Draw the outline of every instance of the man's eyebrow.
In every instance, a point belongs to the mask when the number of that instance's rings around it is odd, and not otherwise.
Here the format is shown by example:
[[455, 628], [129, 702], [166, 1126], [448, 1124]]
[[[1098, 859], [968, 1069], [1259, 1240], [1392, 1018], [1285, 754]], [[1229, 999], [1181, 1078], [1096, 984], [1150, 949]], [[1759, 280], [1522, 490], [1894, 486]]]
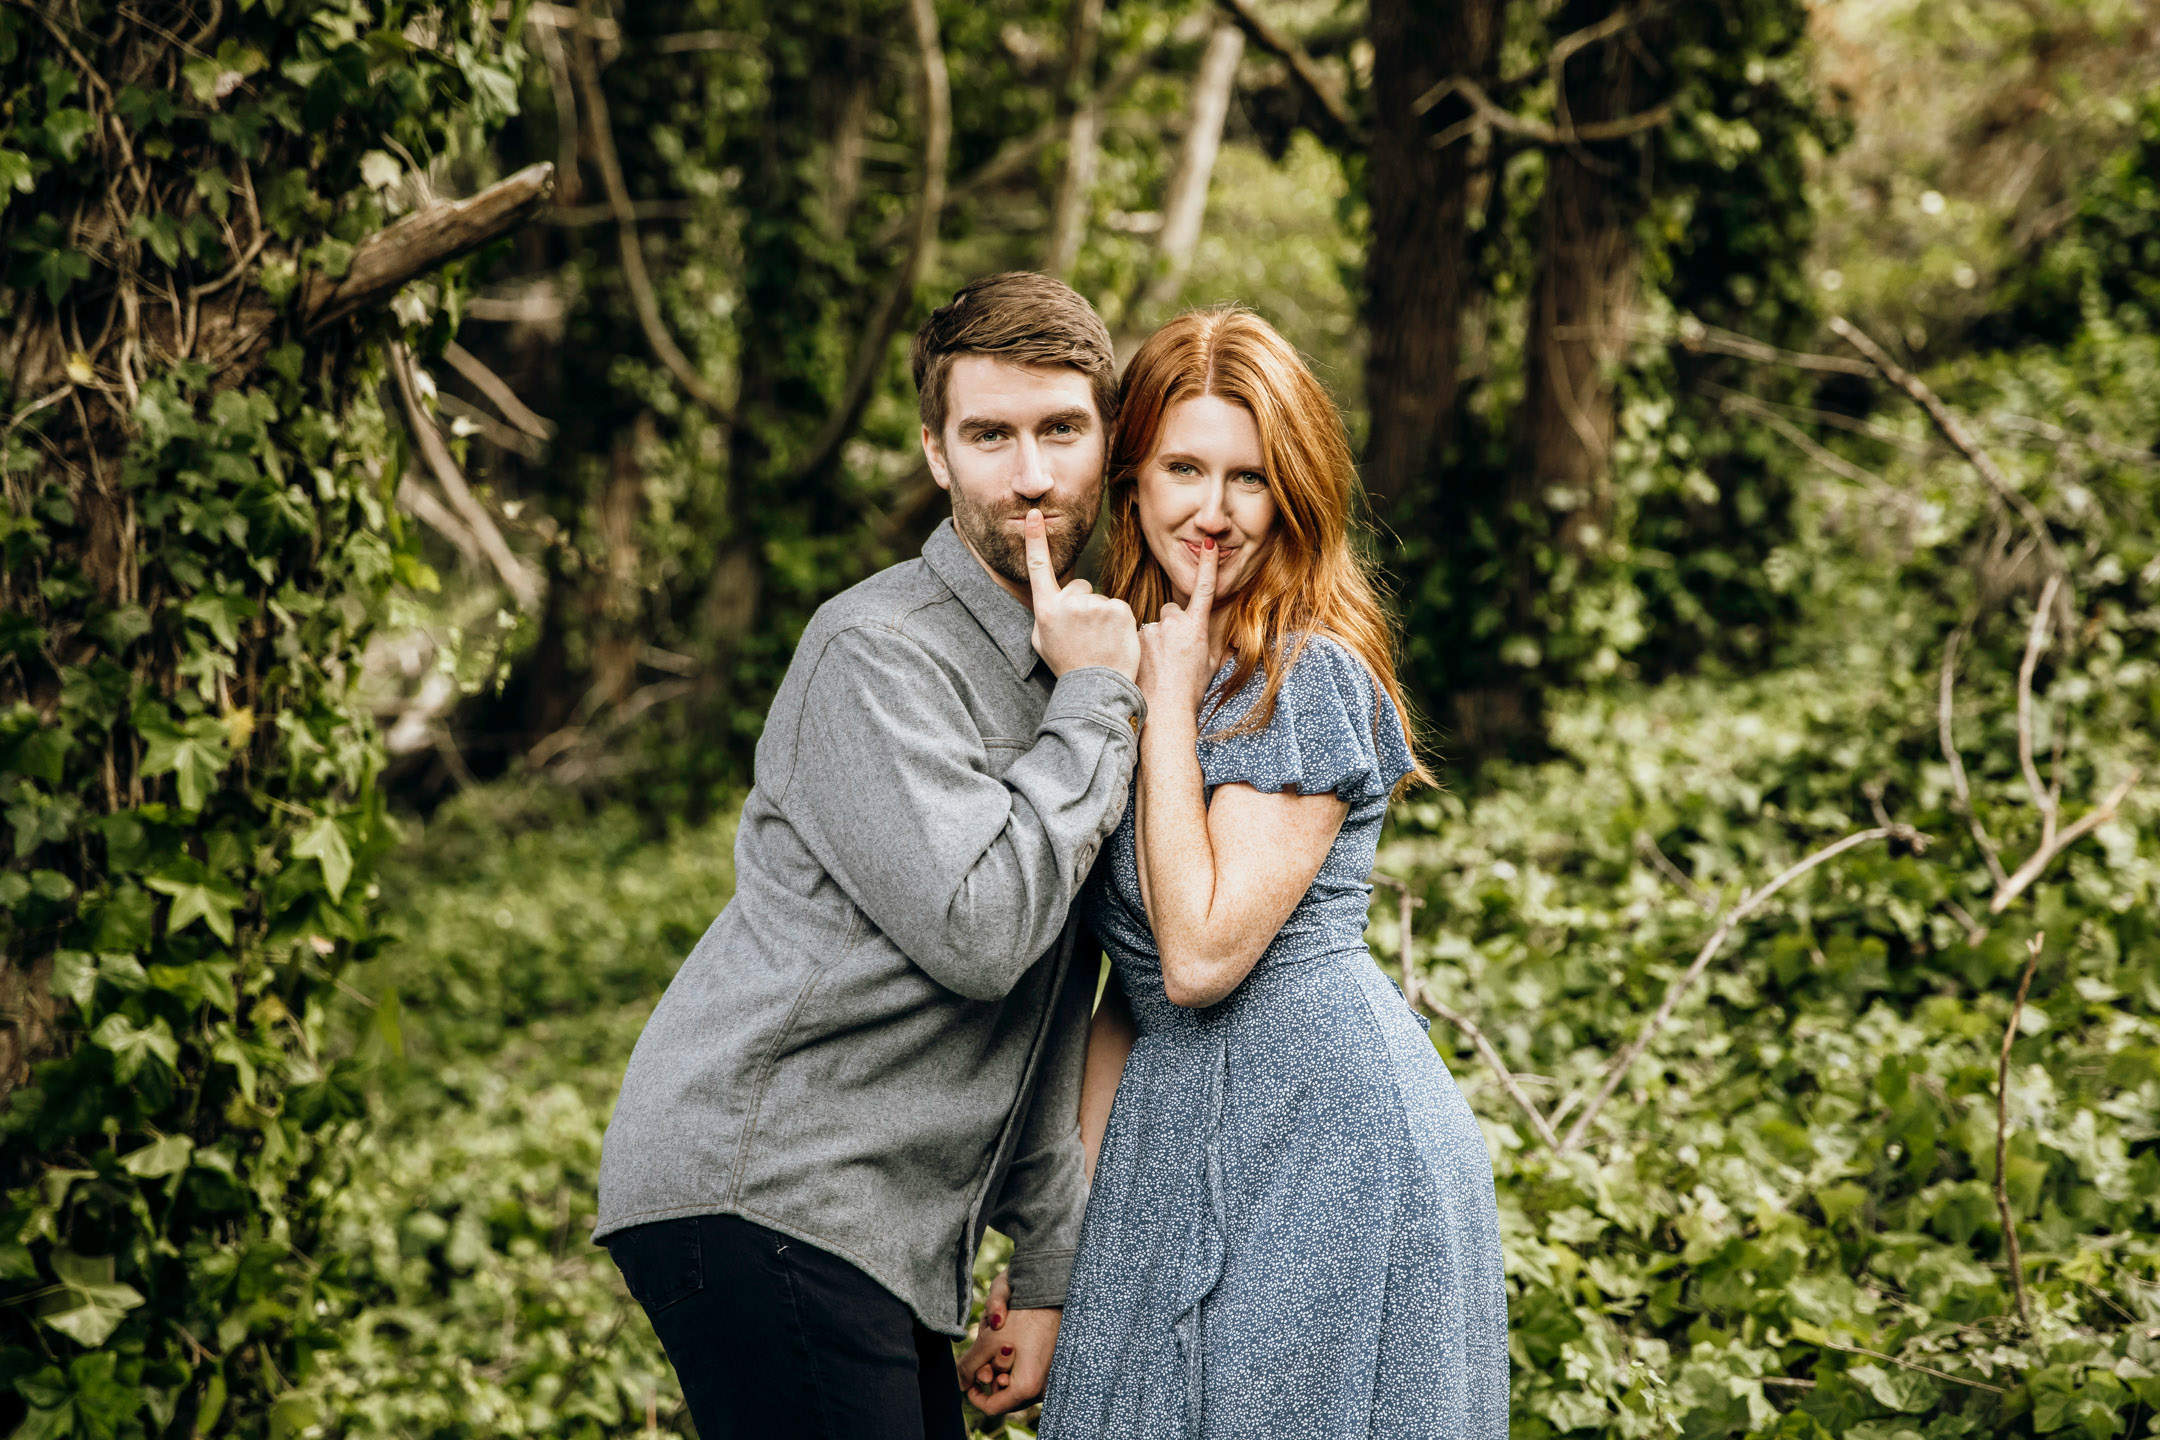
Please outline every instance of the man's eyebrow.
[[1095, 417], [1087, 407], [1074, 406], [1044, 415], [1038, 422], [1039, 428], [1059, 424], [1075, 425], [1083, 428], [1093, 423]]
[[[1095, 415], [1088, 407], [1073, 406], [1040, 416], [1035, 423], [1038, 428], [1061, 424], [1085, 427], [1094, 424]], [[1009, 419], [971, 415], [956, 422], [955, 431], [964, 436], [975, 435], [992, 430], [1011, 430], [1022, 428], [1015, 422]]]

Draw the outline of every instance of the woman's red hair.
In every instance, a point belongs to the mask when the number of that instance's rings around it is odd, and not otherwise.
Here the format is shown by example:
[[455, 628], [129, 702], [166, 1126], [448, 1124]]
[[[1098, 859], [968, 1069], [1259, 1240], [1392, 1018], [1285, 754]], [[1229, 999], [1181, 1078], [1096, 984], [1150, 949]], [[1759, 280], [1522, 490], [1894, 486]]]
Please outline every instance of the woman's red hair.
[[[1327, 634], [1362, 660], [1395, 710], [1415, 751], [1415, 732], [1395, 671], [1395, 632], [1366, 569], [1350, 543], [1350, 518], [1358, 480], [1348, 438], [1335, 403], [1292, 346], [1260, 317], [1238, 306], [1188, 312], [1158, 330], [1132, 359], [1122, 381], [1119, 419], [1109, 466], [1108, 526], [1103, 575], [1105, 592], [1128, 602], [1143, 619], [1154, 619], [1173, 597], [1169, 579], [1140, 534], [1136, 494], [1139, 475], [1157, 448], [1168, 410], [1183, 400], [1212, 395], [1241, 405], [1254, 416], [1277, 514], [1254, 574], [1226, 601], [1235, 666], [1220, 695], [1236, 695], [1270, 656], [1262, 698], [1228, 733], [1262, 729], [1270, 722], [1284, 676], [1313, 634]], [[1407, 779], [1434, 783], [1421, 761]]]

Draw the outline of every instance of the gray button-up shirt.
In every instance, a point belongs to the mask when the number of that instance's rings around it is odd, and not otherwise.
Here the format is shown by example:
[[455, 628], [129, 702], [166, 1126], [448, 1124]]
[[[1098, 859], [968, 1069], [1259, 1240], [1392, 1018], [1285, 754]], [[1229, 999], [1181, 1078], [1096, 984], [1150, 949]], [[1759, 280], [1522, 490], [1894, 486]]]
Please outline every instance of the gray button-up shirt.
[[823, 605], [807, 628], [766, 720], [736, 842], [737, 891], [672, 980], [636, 1045], [605, 1140], [595, 1239], [642, 1222], [713, 1213], [735, 1214], [843, 1256], [905, 1301], [928, 1327], [957, 1336], [966, 1323], [971, 1259], [986, 1224], [1013, 1237], [1013, 1305], [1061, 1305], [1086, 1197], [1076, 1112], [1096, 967], [1074, 964], [1073, 900], [1126, 802], [1143, 702], [1137, 686], [1110, 668], [1078, 669], [1054, 680], [1031, 647], [1032, 614], [987, 574], [946, 522], [916, 559], [883, 571]]

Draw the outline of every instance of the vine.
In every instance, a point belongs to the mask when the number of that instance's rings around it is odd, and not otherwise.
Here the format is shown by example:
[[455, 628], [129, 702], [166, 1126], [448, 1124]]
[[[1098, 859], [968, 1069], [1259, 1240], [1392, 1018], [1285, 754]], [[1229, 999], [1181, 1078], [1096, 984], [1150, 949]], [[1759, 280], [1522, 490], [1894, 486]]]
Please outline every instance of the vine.
[[[404, 448], [380, 402], [382, 325], [344, 316], [488, 234], [469, 225], [384, 227], [403, 210], [429, 208], [466, 139], [512, 110], [518, 55], [485, 7], [348, 0], [257, 0], [137, 9], [82, 2], [0, 8], [1, 366], [9, 395], [0, 441], [0, 796], [13, 836], [1, 870], [0, 1091], [0, 1422], [22, 1437], [291, 1433], [310, 1419], [295, 1387], [333, 1337], [317, 1321], [339, 1277], [310, 1253], [341, 1140], [364, 1109], [354, 1069], [325, 1052], [326, 1000], [383, 941], [370, 918], [373, 864], [392, 838], [375, 785], [381, 749], [354, 692], [360, 650], [393, 586], [431, 587], [392, 504]], [[396, 307], [436, 348], [449, 338], [458, 264]]]

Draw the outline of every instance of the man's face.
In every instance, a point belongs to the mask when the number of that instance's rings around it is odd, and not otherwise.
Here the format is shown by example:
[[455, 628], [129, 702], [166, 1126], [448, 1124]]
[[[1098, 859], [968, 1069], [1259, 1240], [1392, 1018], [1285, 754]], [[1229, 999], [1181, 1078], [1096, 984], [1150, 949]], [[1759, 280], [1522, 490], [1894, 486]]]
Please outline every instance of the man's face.
[[952, 493], [955, 529], [986, 568], [1025, 602], [1030, 594], [1022, 529], [1030, 508], [1042, 510], [1054, 567], [1061, 578], [1073, 568], [1099, 516], [1108, 443], [1088, 377], [1070, 366], [1018, 366], [982, 354], [957, 357], [949, 370], [945, 434], [934, 437], [925, 426], [922, 439], [935, 482]]

